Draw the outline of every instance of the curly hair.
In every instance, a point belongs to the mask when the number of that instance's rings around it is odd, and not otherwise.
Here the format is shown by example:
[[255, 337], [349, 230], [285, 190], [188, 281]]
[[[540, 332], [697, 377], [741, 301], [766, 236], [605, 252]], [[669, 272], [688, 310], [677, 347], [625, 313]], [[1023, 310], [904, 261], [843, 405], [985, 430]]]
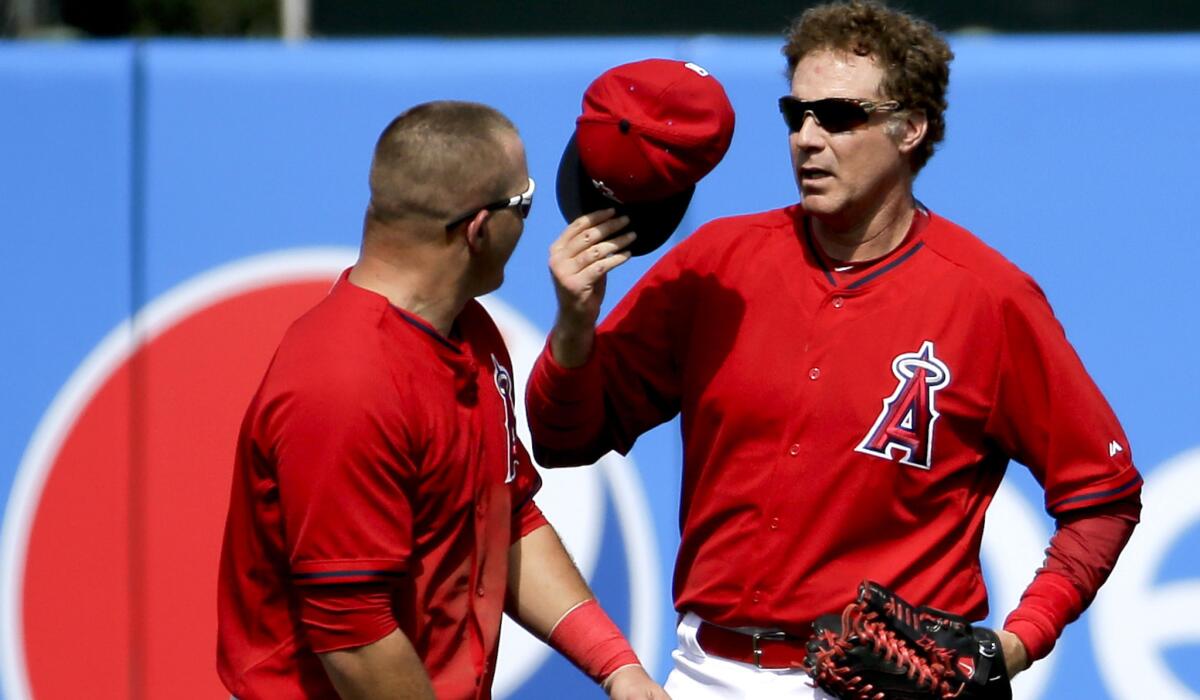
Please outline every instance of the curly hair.
[[929, 120], [925, 138], [911, 154], [910, 161], [914, 173], [919, 171], [933, 154], [935, 145], [943, 139], [945, 130], [946, 91], [949, 79], [949, 64], [954, 56], [948, 45], [932, 24], [872, 0], [850, 0], [811, 7], [793, 21], [787, 33], [787, 42], [782, 51], [787, 60], [787, 77], [791, 79], [799, 62], [812, 51], [837, 50], [873, 58], [885, 71], [880, 89], [885, 97], [899, 101], [905, 109], [923, 110]]

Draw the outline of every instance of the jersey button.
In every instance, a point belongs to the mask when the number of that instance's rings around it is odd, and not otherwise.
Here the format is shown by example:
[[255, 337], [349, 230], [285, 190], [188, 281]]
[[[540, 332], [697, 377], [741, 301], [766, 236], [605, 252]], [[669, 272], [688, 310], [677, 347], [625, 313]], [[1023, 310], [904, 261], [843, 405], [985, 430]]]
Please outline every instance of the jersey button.
[[777, 530], [780, 525], [780, 521], [778, 517], [773, 517], [770, 522], [770, 530]]
[[761, 591], [757, 590], [753, 592], [752, 599], [753, 603], [759, 603], [761, 600]]
[[797, 444], [792, 444], [789, 449], [788, 452], [789, 455], [794, 457], [798, 455], [800, 451], [800, 446]]
[[483, 597], [485, 594], [484, 587], [481, 585], [477, 587], [476, 592], [479, 597]]
[[836, 297], [832, 300], [832, 304], [834, 308], [839, 309], [843, 307], [844, 301], [842, 297]]
[[810, 369], [809, 376], [810, 380], [817, 380], [821, 373], [820, 368], [815, 367]]

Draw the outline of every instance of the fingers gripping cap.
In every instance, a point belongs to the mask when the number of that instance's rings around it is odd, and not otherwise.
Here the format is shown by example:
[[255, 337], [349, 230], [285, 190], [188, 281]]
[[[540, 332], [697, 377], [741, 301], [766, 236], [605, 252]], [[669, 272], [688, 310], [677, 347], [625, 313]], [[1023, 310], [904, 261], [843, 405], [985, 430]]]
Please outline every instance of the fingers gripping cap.
[[557, 194], [561, 211], [569, 222], [586, 212], [612, 207], [631, 217], [631, 227], [640, 236], [630, 249], [636, 255], [651, 252], [667, 240], [683, 218], [697, 182], [717, 165], [731, 144], [735, 115], [721, 84], [704, 69], [692, 63], [663, 59], [650, 59], [618, 66], [604, 73], [589, 86], [583, 98], [583, 110], [559, 167]]

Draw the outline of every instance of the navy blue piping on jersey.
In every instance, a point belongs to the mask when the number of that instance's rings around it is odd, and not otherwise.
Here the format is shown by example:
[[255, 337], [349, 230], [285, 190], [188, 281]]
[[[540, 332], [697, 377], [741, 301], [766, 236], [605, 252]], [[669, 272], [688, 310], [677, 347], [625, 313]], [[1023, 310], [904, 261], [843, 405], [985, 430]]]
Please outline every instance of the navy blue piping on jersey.
[[324, 572], [293, 574], [293, 578], [299, 580], [312, 580], [334, 578], [350, 578], [373, 577], [402, 578], [406, 575], [401, 572], [397, 572], [385, 570], [348, 570], [344, 571]]
[[846, 286], [846, 289], [855, 289], [865, 284], [901, 264], [913, 255], [924, 246], [924, 242], [918, 242], [908, 251], [889, 263], [858, 279]]
[[[858, 288], [896, 267], [904, 262], [924, 246], [924, 241], [915, 244], [912, 248], [895, 259], [845, 286], [847, 290]], [[804, 223], [805, 241], [821, 268], [830, 284], [834, 287], [838, 286], [836, 279], [826, 265], [822, 256], [817, 250], [813, 234], [811, 230], [809, 216], [804, 216]]]
[[444, 346], [457, 353], [462, 353], [461, 349], [446, 339], [433, 329], [411, 318], [406, 314], [397, 309], [396, 312], [398, 316], [411, 325], [424, 332]]
[[1113, 488], [1105, 491], [1079, 495], [1061, 500], [1047, 509], [1052, 513], [1054, 513], [1062, 509], [1066, 505], [1083, 501], [1105, 498], [1122, 493], [1142, 484], [1142, 479], [1141, 474], [1135, 471], [1133, 477], [1122, 485]]

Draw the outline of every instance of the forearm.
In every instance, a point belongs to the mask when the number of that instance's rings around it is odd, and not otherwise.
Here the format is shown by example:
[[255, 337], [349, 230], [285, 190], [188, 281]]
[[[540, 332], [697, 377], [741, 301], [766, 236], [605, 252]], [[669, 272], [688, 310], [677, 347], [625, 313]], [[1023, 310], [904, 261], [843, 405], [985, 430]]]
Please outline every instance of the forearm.
[[1063, 516], [1046, 552], [1045, 563], [1023, 595], [1020, 604], [1005, 620], [1004, 629], [1016, 635], [1023, 642], [1031, 662], [1042, 658], [1050, 652], [1066, 625], [1073, 621], [1087, 608], [1110, 573], [1139, 519], [1140, 503], [1135, 500], [1128, 500]]
[[406, 636], [398, 629], [378, 641], [361, 647], [324, 653], [319, 655], [326, 672], [342, 700], [368, 700], [388, 698], [403, 698], [415, 700], [435, 700], [432, 685], [419, 656]]
[[621, 633], [598, 605], [552, 527], [545, 526], [529, 534], [510, 548], [509, 599], [508, 611], [510, 615], [538, 637], [544, 640], [597, 682], [605, 681], [614, 671], [629, 665], [638, 665], [638, 659]]
[[573, 563], [552, 526], [547, 525], [532, 531], [509, 548], [509, 568], [507, 612], [524, 627], [544, 641], [548, 639], [554, 627], [570, 609], [594, 597], [591, 591]]

